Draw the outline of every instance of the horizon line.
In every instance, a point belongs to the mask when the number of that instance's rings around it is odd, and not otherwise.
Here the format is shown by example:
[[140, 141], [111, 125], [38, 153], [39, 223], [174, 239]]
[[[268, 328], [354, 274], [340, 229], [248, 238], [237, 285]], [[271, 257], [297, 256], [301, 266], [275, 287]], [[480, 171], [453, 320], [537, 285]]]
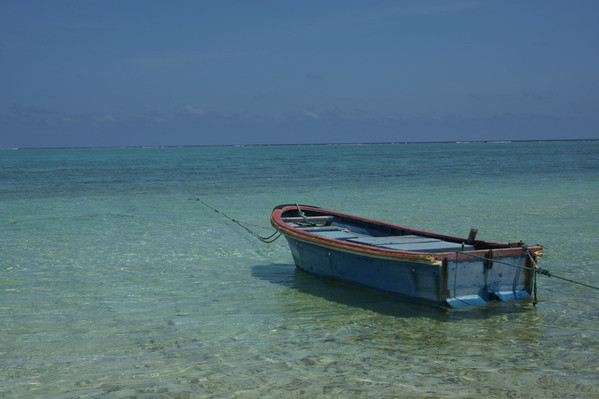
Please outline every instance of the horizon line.
[[436, 141], [399, 141], [377, 142], [319, 143], [288, 143], [268, 144], [264, 143], [260, 144], [199, 144], [179, 145], [175, 144], [171, 145], [135, 145], [91, 146], [67, 146], [45, 147], [0, 147], [0, 151], [29, 150], [59, 150], [82, 149], [137, 149], [180, 148], [230, 147], [257, 147], [312, 146], [343, 146], [372, 145], [398, 145], [421, 144], [486, 144], [484, 143], [492, 144], [534, 142], [562, 142], [599, 141], [599, 138], [579, 138], [577, 139], [532, 139], [500, 140], [458, 140]]

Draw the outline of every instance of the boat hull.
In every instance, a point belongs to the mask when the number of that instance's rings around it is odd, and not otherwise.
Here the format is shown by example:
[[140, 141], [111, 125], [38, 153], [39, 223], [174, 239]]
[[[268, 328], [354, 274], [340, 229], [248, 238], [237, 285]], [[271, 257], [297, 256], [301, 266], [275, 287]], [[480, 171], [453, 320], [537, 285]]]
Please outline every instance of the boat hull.
[[[442, 306], [461, 307], [474, 307], [483, 306], [493, 301], [506, 301], [530, 298], [533, 291], [534, 269], [531, 259], [521, 247], [513, 248], [503, 244], [491, 243], [499, 248], [485, 250], [459, 251], [436, 253], [417, 253], [372, 247], [304, 232], [280, 222], [280, 215], [275, 215], [270, 222], [286, 237], [294, 262], [298, 268], [316, 276], [366, 288], [389, 296]], [[394, 226], [398, 229], [405, 229], [400, 226]], [[344, 220], [337, 215], [338, 220]]]
[[444, 301], [441, 296], [442, 288], [440, 276], [442, 271], [440, 266], [415, 264], [414, 263], [382, 259], [340, 251], [286, 237], [296, 266], [309, 273], [320, 277], [332, 279], [371, 289], [390, 296], [440, 304]]
[[[442, 306], [461, 307], [484, 306], [489, 302], [529, 298], [532, 291], [532, 281], [525, 269], [499, 265], [490, 268], [481, 260], [446, 261], [439, 265], [427, 265], [413, 262], [391, 260], [345, 252], [301, 241], [290, 237], [286, 237], [295, 264], [299, 269], [319, 277], [335, 280], [376, 291], [384, 295]], [[525, 260], [519, 257], [511, 257], [504, 260], [525, 267]]]

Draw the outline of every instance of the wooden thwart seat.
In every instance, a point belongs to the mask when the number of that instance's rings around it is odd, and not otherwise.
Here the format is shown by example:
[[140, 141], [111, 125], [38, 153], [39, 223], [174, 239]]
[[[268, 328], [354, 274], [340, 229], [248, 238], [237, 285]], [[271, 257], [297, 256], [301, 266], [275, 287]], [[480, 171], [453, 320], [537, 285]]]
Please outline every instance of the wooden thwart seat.
[[464, 250], [475, 250], [472, 245], [463, 245], [460, 243], [455, 243], [433, 238], [413, 235], [404, 235], [400, 236], [368, 237], [349, 238], [347, 241], [368, 245], [397, 250], [419, 252], [448, 252]]
[[324, 216], [308, 216], [304, 218], [300, 216], [296, 217], [285, 217], [281, 219], [287, 223], [293, 223], [299, 225], [307, 225], [324, 226], [328, 226], [333, 222], [334, 218], [333, 216], [326, 215]]

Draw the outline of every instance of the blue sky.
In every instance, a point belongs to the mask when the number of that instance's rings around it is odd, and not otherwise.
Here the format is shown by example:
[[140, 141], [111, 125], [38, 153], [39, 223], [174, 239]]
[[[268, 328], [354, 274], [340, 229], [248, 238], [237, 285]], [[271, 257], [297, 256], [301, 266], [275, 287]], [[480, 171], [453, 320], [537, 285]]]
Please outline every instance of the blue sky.
[[369, 1], [164, 1], [142, 0], [67, 1], [2, 0], [0, 8], [0, 148], [27, 147], [328, 143], [599, 138], [599, 1], [425, 0]]

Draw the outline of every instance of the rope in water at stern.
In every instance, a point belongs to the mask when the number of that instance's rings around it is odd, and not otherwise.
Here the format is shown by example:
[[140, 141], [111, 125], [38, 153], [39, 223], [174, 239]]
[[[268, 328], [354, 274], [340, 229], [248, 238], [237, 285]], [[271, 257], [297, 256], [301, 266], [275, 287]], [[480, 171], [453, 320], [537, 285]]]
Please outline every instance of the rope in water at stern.
[[267, 237], [263, 237], [256, 233], [246, 226], [240, 221], [230, 217], [226, 214], [211, 206], [205, 202], [201, 199], [196, 197], [195, 199], [202, 204], [216, 213], [218, 213], [232, 222], [238, 225], [261, 241], [268, 244], [273, 242], [277, 240], [281, 236], [280, 232], [276, 231], [271, 235]]

